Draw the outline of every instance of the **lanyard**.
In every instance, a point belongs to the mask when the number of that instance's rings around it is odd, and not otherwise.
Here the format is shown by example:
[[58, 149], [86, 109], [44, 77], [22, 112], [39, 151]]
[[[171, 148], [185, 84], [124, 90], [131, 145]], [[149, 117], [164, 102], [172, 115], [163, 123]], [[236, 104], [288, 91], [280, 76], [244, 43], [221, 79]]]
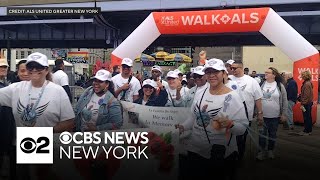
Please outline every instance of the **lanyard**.
[[[47, 86], [48, 83], [47, 82], [46, 80], [42, 87], [36, 102], [30, 111], [34, 111], [38, 105], [40, 101], [46, 86]], [[32, 84], [30, 84], [28, 92], [29, 92], [28, 96], [29, 95], [28, 105], [32, 104], [31, 103], [31, 92]]]
[[208, 89], [207, 87], [204, 91], [204, 92], [200, 100], [199, 105], [199, 106], [196, 105], [198, 109], [200, 117], [202, 121], [203, 126], [207, 139], [210, 145], [210, 140], [208, 136], [208, 133], [205, 126], [203, 116], [202, 118], [202, 113], [201, 108], [200, 110], [201, 105], [204, 95], [206, 92], [207, 88]]

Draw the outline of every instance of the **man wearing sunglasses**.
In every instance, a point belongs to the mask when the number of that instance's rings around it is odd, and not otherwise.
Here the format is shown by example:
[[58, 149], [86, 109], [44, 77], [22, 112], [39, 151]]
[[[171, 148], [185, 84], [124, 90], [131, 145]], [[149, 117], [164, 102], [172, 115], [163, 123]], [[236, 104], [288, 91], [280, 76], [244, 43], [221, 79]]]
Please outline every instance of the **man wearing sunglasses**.
[[204, 70], [203, 72], [204, 67], [202, 66], [197, 66], [196, 69], [195, 67], [191, 73], [191, 77], [193, 78], [196, 85], [197, 86], [192, 87], [189, 91], [183, 98], [183, 102], [185, 107], [191, 107], [193, 103], [193, 101], [200, 93], [200, 96], [203, 92], [208, 86], [208, 84], [204, 75], [205, 75]]
[[[238, 84], [238, 86], [242, 92], [244, 99], [245, 100], [248, 112], [249, 125], [251, 126], [251, 123], [256, 121], [253, 121], [253, 117], [255, 106], [256, 106], [258, 113], [257, 120], [259, 125], [263, 125], [263, 115], [261, 98], [263, 97], [262, 91], [257, 81], [251, 77], [245, 74], [242, 63], [233, 63], [230, 69], [232, 70], [233, 74], [234, 75], [229, 76], [230, 79], [234, 81]], [[241, 139], [237, 139], [242, 146], [243, 152], [245, 151], [245, 145], [247, 132], [246, 132]], [[257, 123], [254, 123], [255, 127]]]
[[257, 106], [258, 114], [258, 120], [262, 121], [262, 109], [261, 104], [262, 92], [260, 87], [257, 81], [251, 77], [247, 75], [245, 75], [242, 63], [233, 63], [230, 68], [233, 72], [233, 76], [229, 76], [230, 79], [237, 82], [238, 85], [243, 93], [246, 102], [248, 107], [249, 120], [252, 121], [253, 117], [254, 109], [255, 104]]
[[115, 89], [115, 97], [116, 97], [120, 100], [122, 100], [132, 102], [139, 98], [139, 90], [141, 89], [141, 85], [139, 81], [136, 77], [132, 76], [132, 70], [133, 62], [134, 61], [129, 58], [124, 58], [122, 61], [121, 66], [122, 70], [120, 74], [118, 74], [113, 77], [112, 78], [112, 82], [114, 83]]
[[225, 63], [225, 66], [227, 70], [229, 76], [232, 75], [233, 75], [233, 70], [232, 72], [231, 67], [232, 65], [235, 61], [231, 59], [229, 60]]

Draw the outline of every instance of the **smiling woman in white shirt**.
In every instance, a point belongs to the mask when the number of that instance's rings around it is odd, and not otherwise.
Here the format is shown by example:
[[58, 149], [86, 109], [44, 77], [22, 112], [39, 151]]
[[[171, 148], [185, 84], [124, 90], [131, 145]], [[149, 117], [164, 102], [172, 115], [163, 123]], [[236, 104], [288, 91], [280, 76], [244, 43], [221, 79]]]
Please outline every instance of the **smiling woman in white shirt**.
[[279, 123], [280, 120], [285, 122], [287, 118], [288, 103], [286, 90], [282, 82], [283, 81], [281, 76], [277, 69], [270, 67], [265, 72], [265, 82], [261, 86], [263, 94], [262, 102], [263, 118], [264, 123], [263, 124], [263, 128], [262, 135], [268, 136], [268, 146], [266, 150], [267, 138], [260, 136], [259, 139], [259, 144], [261, 149], [256, 158], [259, 160], [263, 160], [267, 158], [274, 159], [274, 151], [276, 140], [276, 135]]
[[191, 136], [187, 146], [188, 156], [189, 161], [188, 165], [192, 171], [188, 171], [189, 177], [197, 177], [199, 174], [209, 176], [214, 174], [214, 179], [224, 179], [230, 176], [234, 175], [234, 171], [236, 167], [236, 162], [233, 160], [237, 160], [238, 156], [238, 149], [236, 140], [236, 136], [244, 133], [249, 123], [246, 116], [244, 106], [242, 100], [236, 91], [232, 91], [231, 89], [224, 85], [223, 80], [226, 73], [226, 69], [222, 60], [218, 59], [211, 59], [206, 62], [203, 70], [209, 85], [201, 94], [195, 97], [194, 102], [191, 108], [193, 115], [183, 123], [176, 126], [182, 134], [185, 130], [192, 129]]

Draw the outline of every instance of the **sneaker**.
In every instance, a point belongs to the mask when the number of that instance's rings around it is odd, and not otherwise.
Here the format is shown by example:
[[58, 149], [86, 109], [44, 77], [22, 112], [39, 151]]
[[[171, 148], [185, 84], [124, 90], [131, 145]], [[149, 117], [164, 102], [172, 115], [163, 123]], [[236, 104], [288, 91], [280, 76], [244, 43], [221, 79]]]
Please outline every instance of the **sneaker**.
[[261, 152], [260, 151], [256, 157], [256, 159], [262, 161], [266, 159], [266, 152], [264, 151]]
[[274, 154], [272, 150], [269, 150], [268, 153], [268, 155], [267, 155], [269, 159], [274, 159]]
[[307, 133], [303, 131], [301, 132], [299, 132], [298, 135], [303, 136], [307, 136], [311, 135], [311, 133]]
[[294, 130], [294, 126], [292, 125], [290, 125], [289, 129], [292, 130]]
[[308, 136], [311, 135], [311, 131], [310, 133], [305, 133], [304, 136]]

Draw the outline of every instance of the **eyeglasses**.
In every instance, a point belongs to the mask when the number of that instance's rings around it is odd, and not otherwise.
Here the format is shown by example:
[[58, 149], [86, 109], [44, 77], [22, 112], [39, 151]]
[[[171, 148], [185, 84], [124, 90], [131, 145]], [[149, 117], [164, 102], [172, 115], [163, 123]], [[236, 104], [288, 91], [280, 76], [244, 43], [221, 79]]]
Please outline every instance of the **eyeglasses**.
[[30, 62], [32, 63], [27, 64], [26, 67], [28, 71], [33, 71], [35, 69], [37, 71], [41, 71], [47, 68], [47, 67], [40, 65], [41, 64]]
[[8, 66], [0, 66], [0, 68], [8, 68]]
[[207, 75], [211, 75], [212, 74], [216, 75], [222, 71], [216, 70], [206, 70], [205, 73]]
[[193, 78], [195, 79], [199, 78], [200, 80], [203, 76], [204, 75], [193, 74]]
[[235, 70], [241, 67], [230, 67], [231, 70]]

